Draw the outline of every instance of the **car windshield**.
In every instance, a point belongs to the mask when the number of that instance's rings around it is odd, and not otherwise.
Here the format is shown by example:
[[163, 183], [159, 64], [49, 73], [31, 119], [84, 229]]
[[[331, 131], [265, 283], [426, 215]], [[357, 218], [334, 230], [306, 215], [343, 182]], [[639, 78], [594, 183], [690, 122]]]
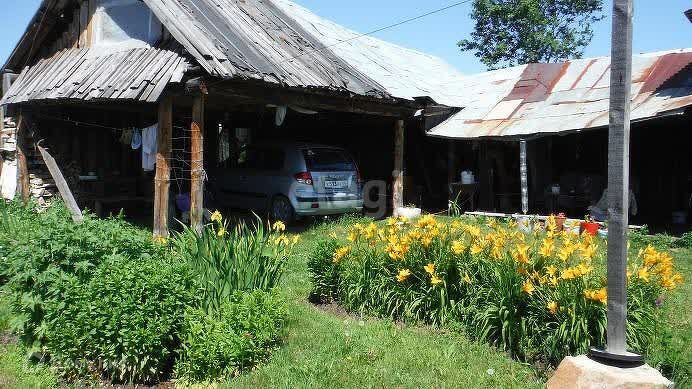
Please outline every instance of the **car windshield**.
[[354, 161], [346, 151], [337, 149], [315, 148], [303, 150], [303, 152], [308, 170], [313, 171], [355, 171], [356, 169]]

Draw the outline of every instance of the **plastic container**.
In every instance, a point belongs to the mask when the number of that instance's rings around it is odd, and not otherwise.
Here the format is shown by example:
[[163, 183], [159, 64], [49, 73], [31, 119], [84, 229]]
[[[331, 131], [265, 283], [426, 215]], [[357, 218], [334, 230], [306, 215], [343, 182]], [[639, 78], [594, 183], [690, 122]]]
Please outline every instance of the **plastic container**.
[[402, 207], [397, 209], [397, 212], [398, 216], [403, 217], [410, 220], [415, 219], [421, 216], [422, 212], [423, 211], [419, 208], [414, 208]]
[[598, 224], [599, 223], [582, 221], [580, 224], [580, 232], [586, 231], [588, 233], [593, 236], [596, 236], [598, 233], [600, 225]]
[[473, 172], [469, 171], [462, 171], [461, 174], [461, 183], [465, 185], [474, 184], [475, 182], [475, 178]]

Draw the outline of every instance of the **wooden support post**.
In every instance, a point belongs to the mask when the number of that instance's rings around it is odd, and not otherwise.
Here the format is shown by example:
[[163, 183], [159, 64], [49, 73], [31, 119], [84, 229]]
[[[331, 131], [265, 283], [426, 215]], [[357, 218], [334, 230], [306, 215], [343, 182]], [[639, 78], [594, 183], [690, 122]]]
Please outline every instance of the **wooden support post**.
[[205, 96], [202, 93], [193, 98], [191, 133], [191, 209], [190, 213], [191, 225], [196, 231], [201, 232], [203, 227], [203, 189], [205, 176], [203, 158], [204, 116], [204, 100]]
[[27, 205], [30, 198], [30, 182], [28, 168], [28, 164], [25, 153], [28, 147], [25, 144], [25, 140], [27, 129], [27, 124], [20, 111], [18, 117], [16, 131], [16, 146], [17, 154], [18, 176], [17, 192], [24, 204]]
[[[453, 138], [448, 141], [447, 165], [448, 169], [448, 188], [451, 188], [451, 184], [459, 180], [456, 164], [456, 142]], [[451, 201], [456, 200], [451, 198], [452, 194], [449, 190], [449, 200]]]
[[528, 177], [527, 147], [527, 142], [525, 139], [521, 139], [519, 143], [520, 153], [520, 172], [521, 194], [521, 211], [525, 216], [528, 212], [529, 208]]
[[632, 63], [632, 34], [633, 0], [614, 0], [613, 8], [611, 62], [609, 124], [608, 191], [608, 209], [609, 213], [607, 267], [607, 345], [606, 350], [608, 354], [618, 356], [627, 355], [626, 332], [627, 304], [627, 270], [628, 238], [627, 234], [629, 199], [629, 155]]
[[405, 136], [404, 121], [402, 120], [396, 120], [395, 125], [395, 141], [394, 160], [393, 183], [393, 202], [394, 216], [398, 216], [398, 209], [403, 207], [403, 191], [404, 149]]
[[166, 96], [160, 101], [158, 109], [158, 123], [156, 169], [154, 188], [154, 212], [153, 233], [155, 237], [161, 237], [165, 238], [169, 236], [168, 224], [169, 216], [170, 167], [170, 163], [172, 144], [172, 97]]

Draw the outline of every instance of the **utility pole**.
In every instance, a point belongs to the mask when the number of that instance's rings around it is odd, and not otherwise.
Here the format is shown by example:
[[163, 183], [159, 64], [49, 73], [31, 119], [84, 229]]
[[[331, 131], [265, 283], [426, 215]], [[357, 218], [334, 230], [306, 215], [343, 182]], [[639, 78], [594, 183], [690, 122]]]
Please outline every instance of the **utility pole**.
[[607, 363], [642, 363], [642, 357], [627, 351], [626, 337], [627, 315], [627, 281], [626, 272], [628, 249], [629, 175], [630, 112], [631, 98], [632, 50], [633, 0], [613, 0], [613, 7], [611, 65], [609, 123], [608, 188], [608, 208], [609, 212], [607, 266], [607, 345], [605, 350], [592, 350], [592, 355], [603, 360]]

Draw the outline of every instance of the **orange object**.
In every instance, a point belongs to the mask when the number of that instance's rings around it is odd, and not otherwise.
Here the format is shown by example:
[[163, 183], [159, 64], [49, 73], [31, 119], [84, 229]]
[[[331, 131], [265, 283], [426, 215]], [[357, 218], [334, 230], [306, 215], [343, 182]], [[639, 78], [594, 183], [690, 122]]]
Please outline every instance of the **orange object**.
[[594, 236], [597, 235], [599, 228], [600, 227], [598, 223], [582, 221], [580, 224], [580, 232], [587, 231], [590, 235]]

